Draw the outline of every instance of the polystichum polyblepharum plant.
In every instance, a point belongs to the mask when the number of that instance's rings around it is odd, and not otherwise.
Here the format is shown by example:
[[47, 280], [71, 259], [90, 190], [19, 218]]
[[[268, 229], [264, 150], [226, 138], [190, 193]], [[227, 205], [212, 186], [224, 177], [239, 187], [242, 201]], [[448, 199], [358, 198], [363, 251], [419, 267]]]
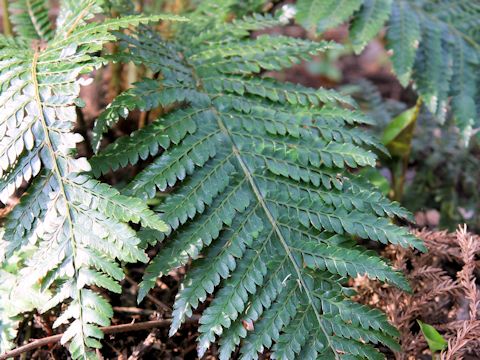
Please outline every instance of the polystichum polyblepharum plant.
[[175, 301], [171, 336], [202, 302], [210, 300], [200, 319], [198, 349], [200, 358], [213, 342], [218, 340], [220, 359], [229, 359], [239, 345], [242, 359], [256, 359], [263, 350], [270, 349], [272, 359], [375, 359], [384, 357], [371, 344], [383, 343], [398, 350], [395, 338], [398, 334], [382, 313], [351, 301], [352, 291], [345, 285], [348, 277], [364, 274], [407, 290], [409, 286], [402, 276], [374, 253], [356, 244], [359, 238], [424, 250], [423, 244], [404, 229], [393, 224], [389, 218], [409, 218], [409, 214], [397, 204], [389, 201], [351, 170], [365, 166], [374, 166], [376, 158], [371, 147], [384, 148], [356, 125], [370, 122], [355, 107], [351, 99], [331, 90], [309, 88], [261, 76], [263, 72], [280, 70], [336, 45], [328, 42], [315, 42], [295, 38], [251, 33], [283, 24], [271, 15], [254, 15], [230, 21], [230, 8], [236, 1], [203, 1], [189, 16], [189, 22], [176, 24], [174, 38], [170, 41], [146, 27], [130, 35], [119, 34], [119, 52], [114, 56], [117, 60], [145, 66], [156, 76], [140, 82], [114, 100], [96, 122], [93, 146], [99, 150], [102, 133], [133, 109], [149, 110], [161, 106], [165, 113], [147, 126], [107, 146], [92, 159], [92, 171], [97, 175], [145, 160], [143, 170], [121, 190], [123, 194], [146, 200], [154, 198], [159, 191], [171, 190], [154, 210], [173, 230], [169, 236], [150, 230], [143, 231], [141, 236], [151, 244], [163, 242], [156, 256], [150, 261], [140, 287], [140, 301], [154, 285], [157, 278], [192, 261]]
[[[11, 262], [16, 255], [17, 277], [12, 279], [10, 272], [2, 270], [0, 312], [0, 328], [4, 329], [1, 340], [2, 350], [13, 336], [9, 321], [8, 309], [24, 310], [33, 307], [45, 311], [63, 302], [67, 305], [53, 326], [70, 323], [62, 338], [62, 343], [68, 343], [72, 357], [85, 359], [95, 356], [89, 349], [99, 347], [103, 335], [98, 326], [108, 325], [113, 312], [106, 299], [90, 289], [93, 285], [118, 293], [121, 289], [119, 282], [124, 276], [118, 261], [128, 262], [147, 261], [146, 255], [139, 245], [140, 240], [127, 222], [139, 223], [158, 231], [168, 231], [168, 226], [140, 200], [120, 195], [117, 190], [94, 179], [85, 173], [90, 167], [86, 158], [75, 158], [75, 145], [83, 138], [72, 131], [76, 118], [76, 108], [80, 86], [79, 76], [101, 65], [102, 60], [98, 55], [104, 43], [116, 39], [109, 31], [174, 16], [134, 16], [89, 23], [93, 16], [102, 12], [100, 0], [62, 1], [55, 29], [49, 21], [47, 2], [41, 1], [16, 1], [11, 6], [15, 37], [0, 36], [0, 201], [5, 204], [14, 191], [28, 183], [25, 195], [8, 216], [2, 229], [1, 258]], [[26, 299], [25, 306], [19, 306]]]

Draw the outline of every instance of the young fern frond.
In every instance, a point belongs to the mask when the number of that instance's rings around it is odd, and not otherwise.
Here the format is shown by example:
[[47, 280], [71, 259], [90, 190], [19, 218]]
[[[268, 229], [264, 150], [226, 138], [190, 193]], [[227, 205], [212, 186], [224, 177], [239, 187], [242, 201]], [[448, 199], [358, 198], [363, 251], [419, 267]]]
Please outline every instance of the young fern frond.
[[[360, 238], [424, 250], [423, 244], [404, 229], [391, 223], [387, 217], [409, 217], [408, 212], [376, 192], [348, 169], [375, 165], [376, 157], [367, 147], [380, 145], [354, 128], [355, 123], [369, 123], [361, 113], [343, 108], [353, 104], [351, 99], [336, 92], [282, 83], [257, 76], [262, 70], [279, 70], [335, 45], [279, 36], [261, 35], [253, 39], [247, 30], [260, 29], [281, 23], [272, 17], [256, 15], [226, 23], [222, 17], [206, 17], [205, 13], [219, 2], [203, 1], [197, 10], [190, 14], [190, 21], [178, 27], [176, 41], [166, 41], [153, 31], [143, 30], [121, 38], [123, 52], [118, 59], [144, 65], [159, 73], [158, 80], [146, 80], [116, 99], [96, 124], [96, 139], [138, 100], [141, 108], [149, 107], [138, 97], [148, 85], [157, 90], [149, 93], [151, 106], [161, 105], [172, 110], [145, 127], [109, 145], [92, 159], [92, 170], [97, 175], [153, 157], [152, 161], [123, 189], [123, 194], [147, 199], [168, 188], [174, 189], [154, 210], [174, 231], [169, 239], [158, 236], [163, 246], [149, 264], [140, 287], [139, 300], [143, 299], [158, 277], [194, 259], [175, 301], [170, 335], [174, 335], [185, 319], [212, 294], [213, 299], [204, 311], [200, 321], [198, 347], [200, 358], [218, 336], [221, 359], [229, 359], [237, 346], [241, 346], [241, 359], [257, 359], [260, 352], [269, 347], [274, 359], [312, 359], [383, 358], [371, 344], [381, 342], [395, 349], [398, 333], [380, 312], [349, 301], [350, 290], [342, 286], [346, 278], [362, 274], [406, 289], [410, 288], [402, 275], [373, 253], [357, 245], [355, 239]], [[205, 42], [188, 34], [201, 34]]]
[[[445, 119], [448, 106], [452, 109], [455, 118], [466, 139], [470, 137], [473, 127], [478, 127], [478, 115], [476, 105], [480, 98], [479, 90], [480, 82], [479, 72], [480, 62], [480, 6], [474, 2], [467, 0], [453, 2], [446, 0], [433, 1], [405, 0], [396, 1], [381, 0], [336, 1], [299, 0], [297, 4], [297, 20], [307, 28], [315, 28], [320, 32], [350, 19], [350, 39], [356, 53], [360, 52], [379, 32], [387, 24], [386, 34], [388, 47], [392, 52], [392, 63], [394, 72], [403, 86], [407, 86], [411, 78], [429, 110], [441, 119]], [[332, 16], [331, 11], [334, 7], [341, 9]]]
[[[40, 307], [43, 312], [69, 299], [66, 309], [53, 326], [70, 323], [62, 339], [63, 344], [68, 343], [72, 358], [94, 358], [94, 353], [90, 349], [99, 347], [103, 334], [98, 327], [108, 325], [113, 311], [105, 298], [87, 288], [94, 285], [116, 292], [122, 290], [118, 282], [124, 277], [118, 261], [132, 262], [148, 260], [139, 245], [140, 240], [128, 223], [133, 222], [163, 232], [168, 231], [168, 226], [140, 200], [124, 196], [108, 185], [103, 184], [82, 173], [91, 170], [86, 158], [75, 158], [75, 146], [83, 137], [73, 132], [76, 116], [75, 105], [79, 95], [80, 85], [78, 76], [100, 66], [103, 60], [96, 55], [105, 43], [116, 39], [110, 32], [125, 27], [162, 19], [178, 19], [174, 16], [133, 16], [90, 23], [85, 22], [101, 10], [97, 1], [86, 0], [62, 3], [58, 23], [59, 27], [48, 36], [36, 35], [45, 42], [31, 45], [27, 42], [35, 37], [26, 26], [27, 32], [18, 31], [17, 35], [20, 39], [16, 47], [6, 46], [0, 49], [0, 202], [5, 203], [14, 192], [25, 183], [29, 183], [26, 194], [6, 218], [0, 249], [2, 260], [16, 254], [22, 254], [29, 248], [34, 248], [19, 271], [17, 282], [11, 291], [15, 294], [15, 289], [27, 289], [40, 284], [43, 295], [51, 288], [51, 295]], [[34, 6], [36, 1], [20, 1], [18, 6]], [[30, 18], [32, 25], [44, 18]], [[32, 16], [40, 14], [35, 10]], [[8, 301], [18, 301], [13, 297]]]

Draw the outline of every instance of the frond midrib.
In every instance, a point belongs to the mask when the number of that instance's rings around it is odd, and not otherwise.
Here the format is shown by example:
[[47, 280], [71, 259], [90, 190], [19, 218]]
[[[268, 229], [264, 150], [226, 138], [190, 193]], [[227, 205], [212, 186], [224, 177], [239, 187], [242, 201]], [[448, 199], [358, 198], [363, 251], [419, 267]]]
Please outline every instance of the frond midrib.
[[[276, 235], [294, 268], [296, 273], [297, 278], [305, 292], [310, 303], [314, 305], [314, 300], [309, 288], [306, 284], [301, 273], [300, 267], [292, 254], [286, 241], [275, 219], [269, 209], [257, 184], [252, 174], [245, 163], [231, 133], [225, 125], [217, 110], [213, 105], [209, 107], [214, 114], [220, 129], [229, 141], [236, 158], [257, 200], [262, 208]], [[319, 325], [327, 340], [329, 346], [335, 355], [335, 359], [339, 359], [339, 357], [322, 322], [320, 312], [313, 306], [316, 318]], [[186, 66], [190, 68], [198, 90], [208, 94], [204, 89], [202, 81], [196, 73], [194, 66], [187, 61], [185, 56], [182, 53], [182, 57]]]
[[[77, 268], [75, 259], [76, 255], [76, 242], [73, 227], [73, 223], [69, 200], [67, 196], [63, 181], [63, 176], [59, 168], [57, 161], [56, 153], [51, 142], [49, 132], [49, 128], [46, 122], [44, 115], [42, 103], [39, 92], [39, 86], [37, 76], [37, 62], [41, 52], [37, 49], [34, 54], [31, 69], [32, 82], [34, 87], [34, 99], [37, 104], [39, 112], [38, 118], [39, 118], [44, 134], [45, 144], [49, 152], [52, 161], [53, 167], [52, 171], [55, 175], [62, 197], [63, 197], [66, 210], [65, 213], [69, 226], [69, 236], [72, 242], [72, 262], [74, 269], [74, 282], [77, 283], [79, 269]], [[82, 325], [79, 330], [82, 341], [81, 347], [85, 347], [85, 336], [83, 326], [83, 311], [81, 304], [79, 308], [79, 314], [78, 319]], [[76, 298], [78, 299], [79, 303], [82, 304], [82, 297], [81, 290], [75, 285], [76, 291]]]

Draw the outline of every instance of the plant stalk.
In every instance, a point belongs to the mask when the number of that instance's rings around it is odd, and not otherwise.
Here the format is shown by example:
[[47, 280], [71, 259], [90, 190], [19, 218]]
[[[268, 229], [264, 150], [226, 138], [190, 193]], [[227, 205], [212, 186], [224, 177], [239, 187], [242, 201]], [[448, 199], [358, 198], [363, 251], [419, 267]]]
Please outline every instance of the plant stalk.
[[12, 36], [13, 34], [12, 29], [12, 25], [10, 21], [8, 9], [8, 0], [1, 0], [1, 5], [3, 17], [3, 31], [4, 35], [8, 36]]
[[414, 118], [411, 125], [410, 135], [408, 141], [408, 152], [402, 156], [399, 162], [393, 165], [393, 169], [391, 169], [392, 174], [392, 178], [393, 192], [392, 200], [396, 201], [401, 202], [403, 197], [406, 179], [408, 168], [412, 147], [412, 142], [413, 134], [420, 111], [422, 104], [422, 99], [420, 96], [417, 100], [415, 107], [415, 112], [413, 116]]

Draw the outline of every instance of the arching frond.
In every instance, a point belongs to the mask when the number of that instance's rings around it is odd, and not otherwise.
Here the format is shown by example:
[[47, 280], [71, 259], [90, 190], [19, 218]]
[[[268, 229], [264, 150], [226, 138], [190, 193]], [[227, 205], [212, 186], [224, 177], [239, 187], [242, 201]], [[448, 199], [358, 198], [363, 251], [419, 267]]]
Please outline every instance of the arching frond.
[[[423, 243], [390, 221], [389, 217], [409, 217], [408, 212], [365, 185], [350, 169], [375, 165], [376, 157], [369, 147], [381, 145], [355, 128], [355, 124], [370, 121], [350, 107], [354, 104], [351, 99], [331, 90], [309, 88], [294, 84], [282, 83], [257, 75], [264, 70], [279, 70], [335, 45], [280, 36], [262, 35], [252, 38], [248, 30], [275, 25], [275, 19], [256, 15], [226, 23], [222, 17], [204, 19], [204, 12], [220, 3], [206, 0], [199, 9], [190, 15], [190, 22], [178, 26], [176, 40], [167, 41], [153, 31], [144, 30], [121, 37], [123, 53], [117, 58], [146, 66], [159, 73], [158, 80], [148, 80], [119, 96], [99, 119], [97, 139], [108, 126], [105, 120], [123, 106], [130, 112], [132, 103], [144, 108], [142, 94], [145, 86], [150, 85], [159, 91], [150, 93], [158, 104], [167, 105], [170, 111], [147, 126], [107, 146], [91, 160], [96, 175], [153, 157], [152, 161], [123, 189], [123, 194], [149, 200], [159, 191], [173, 189], [154, 210], [174, 230], [147, 267], [140, 289], [141, 300], [154, 285], [157, 278], [194, 259], [176, 297], [170, 334], [174, 335], [185, 319], [209, 297], [213, 298], [200, 319], [198, 347], [200, 357], [216, 339], [220, 344], [220, 359], [229, 359], [238, 345], [243, 359], [254, 359], [265, 349], [271, 349], [274, 358], [299, 359], [381, 358], [380, 353], [370, 344], [383, 343], [395, 349], [397, 332], [381, 313], [355, 303], [348, 299], [349, 290], [341, 285], [347, 277], [363, 274], [408, 290], [408, 285], [404, 278], [377, 255], [355, 244], [355, 238], [362, 238], [424, 250]], [[187, 34], [201, 34], [203, 41]]]

